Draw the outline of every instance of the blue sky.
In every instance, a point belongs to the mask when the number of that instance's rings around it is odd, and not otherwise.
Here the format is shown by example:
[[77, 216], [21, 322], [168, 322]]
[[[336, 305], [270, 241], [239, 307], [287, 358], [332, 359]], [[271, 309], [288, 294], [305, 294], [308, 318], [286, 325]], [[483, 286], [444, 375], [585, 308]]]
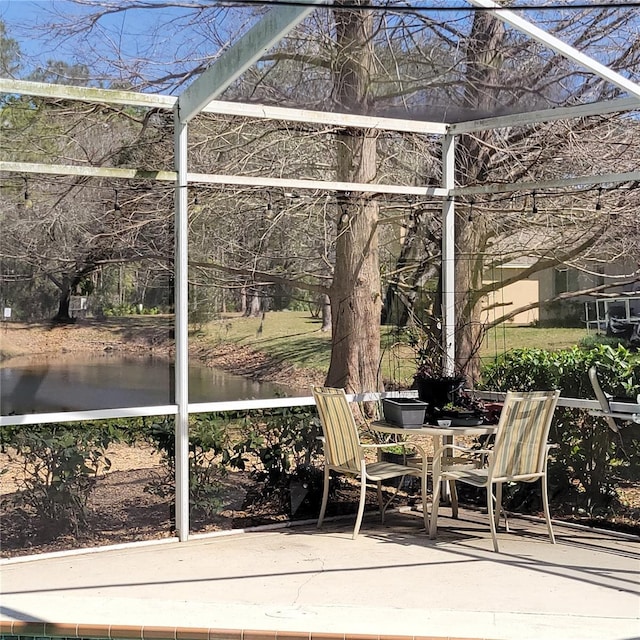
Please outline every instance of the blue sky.
[[35, 30], [28, 32], [29, 27], [44, 23], [45, 16], [51, 15], [48, 13], [55, 4], [49, 0], [0, 0], [0, 18], [5, 24], [9, 36], [19, 42], [22, 52], [30, 56], [51, 56], [55, 53], [41, 38], [37, 36]]
[[103, 52], [105, 58], [115, 59], [117, 51], [124, 60], [142, 57], [141, 48], [152, 47], [154, 61], [164, 60], [163, 52], [170, 50], [175, 51], [180, 45], [180, 33], [184, 34], [185, 46], [189, 35], [184, 31], [174, 31], [171, 36], [161, 31], [154, 34], [157, 23], [180, 16], [186, 12], [175, 9], [144, 10], [119, 12], [102, 18], [87, 40], [72, 36], [52, 38], [48, 25], [63, 22], [62, 16], [70, 14], [80, 16], [95, 11], [95, 7], [82, 7], [66, 0], [0, 0], [0, 20], [4, 22], [9, 36], [18, 42], [23, 56], [21, 78], [40, 65], [45, 65], [48, 60], [60, 60], [71, 63], [83, 63], [92, 62], [91, 67], [97, 74], [101, 71], [110, 76], [114, 76], [113, 69], [100, 68], [95, 61]]
[[[227, 15], [216, 11], [216, 4], [193, 20], [180, 20], [188, 14], [193, 16], [193, 10], [157, 7], [153, 9], [129, 10], [104, 16], [88, 36], [53, 37], [47, 26], [55, 22], [64, 23], [69, 14], [78, 17], [96, 11], [96, 6], [81, 6], [68, 0], [0, 0], [0, 19], [5, 23], [9, 36], [17, 40], [23, 54], [20, 77], [24, 78], [38, 66], [45, 66], [48, 60], [60, 60], [73, 64], [89, 64], [92, 76], [99, 82], [104, 78], [105, 87], [114, 79], [131, 80], [139, 89], [146, 90], [145, 78], [160, 78], [169, 71], [180, 74], [194, 68], [203, 60], [215, 54], [219, 49], [212, 39], [213, 30], [219, 35], [221, 26], [228, 27], [229, 33], [220, 37], [232, 41], [238, 35], [235, 29], [244, 27], [252, 9], [238, 9], [233, 12], [238, 21], [227, 21]], [[584, 51], [597, 58], [610, 49], [614, 51], [626, 46], [622, 37], [615, 41], [597, 42], [603, 51]], [[174, 92], [182, 80], [169, 80], [160, 90]], [[462, 18], [449, 13], [438, 17], [445, 19]], [[445, 0], [432, 0], [436, 7]], [[170, 23], [163, 28], [157, 28], [160, 23]], [[552, 18], [549, 13], [539, 18]], [[458, 4], [463, 0], [447, 0]]]

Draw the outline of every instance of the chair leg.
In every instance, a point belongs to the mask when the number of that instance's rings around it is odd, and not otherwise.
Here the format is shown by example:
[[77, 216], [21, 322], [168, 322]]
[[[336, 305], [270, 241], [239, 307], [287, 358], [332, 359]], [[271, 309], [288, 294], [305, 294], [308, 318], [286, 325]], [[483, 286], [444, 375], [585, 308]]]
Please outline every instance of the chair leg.
[[422, 503], [424, 524], [425, 528], [425, 532], [429, 533], [430, 523], [429, 514], [427, 506], [427, 501], [426, 497], [427, 491], [427, 479], [426, 472], [423, 472], [421, 476], [421, 487]]
[[321, 508], [317, 526], [319, 528], [321, 527], [323, 522], [328, 501], [329, 488], [330, 474], [329, 467], [325, 464], [324, 471], [324, 479], [323, 494]]
[[381, 486], [382, 486], [381, 480], [376, 482], [377, 491], [377, 495], [379, 507], [382, 519], [383, 523], [384, 521], [384, 503]]
[[358, 512], [356, 522], [354, 529], [352, 538], [356, 539], [362, 522], [365, 504], [366, 492], [366, 479], [363, 473], [361, 479], [361, 489]]
[[433, 483], [433, 490], [431, 514], [430, 516], [429, 535], [430, 539], [435, 539], [437, 536], [437, 525], [438, 509], [440, 497], [440, 484], [441, 484], [439, 479], [434, 478]]
[[[497, 483], [496, 486], [495, 503], [495, 507], [493, 512], [493, 516], [495, 521], [496, 531], [499, 526], [500, 519], [500, 515], [502, 510], [502, 495], [503, 487], [502, 483]], [[507, 531], [509, 531], [507, 517], [505, 512], [505, 527]]]
[[[494, 551], [499, 552], [496, 529], [496, 522], [494, 510], [494, 501], [492, 489], [492, 485], [488, 484], [486, 489], [487, 495], [487, 499], [488, 515], [493, 543]], [[496, 502], [497, 505], [497, 499]]]
[[456, 487], [455, 480], [449, 480], [449, 487], [451, 499], [452, 513], [452, 517], [457, 520], [458, 517], [458, 500], [457, 491]]
[[545, 475], [541, 477], [541, 486], [543, 507], [548, 531], [551, 543], [555, 545], [555, 538], [554, 533], [552, 527], [549, 507], [547, 477]]
[[[394, 500], [398, 494], [404, 480], [405, 476], [402, 476], [399, 480], [398, 486], [394, 490], [391, 496], [387, 501], [381, 508], [381, 523], [384, 524], [384, 522], [386, 511], [390, 505]], [[379, 500], [381, 499], [381, 490], [380, 489]], [[380, 488], [380, 481], [378, 485]]]

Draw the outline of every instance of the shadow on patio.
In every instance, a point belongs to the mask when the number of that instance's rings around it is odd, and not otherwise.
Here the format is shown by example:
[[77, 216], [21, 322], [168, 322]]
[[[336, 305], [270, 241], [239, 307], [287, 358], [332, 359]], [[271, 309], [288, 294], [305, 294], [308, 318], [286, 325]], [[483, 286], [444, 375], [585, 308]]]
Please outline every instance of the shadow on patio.
[[[544, 523], [512, 517], [512, 533], [500, 533], [501, 554], [493, 553], [485, 514], [462, 509], [460, 521], [442, 516], [439, 539], [430, 541], [421, 527], [421, 513], [404, 511], [391, 513], [384, 527], [374, 514], [367, 516], [359, 539], [352, 541], [350, 519], [334, 520], [319, 531], [313, 525], [229, 535], [195, 537], [185, 544], [171, 542], [133, 545], [91, 553], [2, 562], [3, 630], [15, 620], [45, 623], [48, 635], [90, 637], [101, 629], [111, 637], [148, 638], [152, 626], [158, 637], [179, 637], [196, 627], [209, 638], [317, 638], [342, 638], [360, 633], [370, 637], [488, 638], [499, 639], [625, 640], [638, 637], [640, 552], [637, 539], [556, 524], [557, 545], [549, 545]], [[21, 635], [43, 635], [42, 623], [19, 631]]]

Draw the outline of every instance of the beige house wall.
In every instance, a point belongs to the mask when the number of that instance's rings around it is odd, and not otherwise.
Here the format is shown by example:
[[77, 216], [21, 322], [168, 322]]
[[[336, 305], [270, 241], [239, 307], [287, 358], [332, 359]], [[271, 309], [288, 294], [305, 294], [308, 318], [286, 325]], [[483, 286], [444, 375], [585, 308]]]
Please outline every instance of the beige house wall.
[[[516, 308], [538, 302], [540, 298], [540, 284], [537, 275], [517, 282], [498, 289], [487, 296], [483, 304], [482, 323], [489, 323]], [[531, 325], [539, 320], [539, 311], [537, 307], [518, 314], [508, 321], [507, 325]], [[524, 267], [507, 267], [493, 271], [490, 275], [493, 277], [485, 279], [485, 285], [494, 282], [500, 282], [515, 275], [524, 270]]]
[[[518, 307], [550, 299], [562, 291], [583, 290], [603, 284], [606, 280], [603, 276], [619, 275], [633, 273], [635, 265], [630, 261], [620, 261], [596, 266], [602, 269], [602, 276], [595, 273], [581, 272], [571, 269], [547, 269], [536, 274], [532, 277], [497, 290], [485, 299], [483, 306], [482, 321], [489, 322]], [[594, 297], [580, 296], [575, 299], [549, 305], [544, 305], [542, 309], [535, 308], [517, 315], [506, 323], [512, 325], [528, 325], [535, 323], [563, 322], [569, 316], [576, 315], [584, 316], [584, 301], [593, 301]], [[509, 279], [524, 271], [526, 265], [508, 265], [485, 275], [484, 283], [499, 282]], [[640, 285], [636, 284], [618, 288], [612, 287], [608, 292], [613, 293], [617, 291], [631, 293], [640, 292]], [[557, 290], [563, 284], [568, 285], [568, 289]], [[561, 272], [566, 272], [566, 281], [561, 276]]]

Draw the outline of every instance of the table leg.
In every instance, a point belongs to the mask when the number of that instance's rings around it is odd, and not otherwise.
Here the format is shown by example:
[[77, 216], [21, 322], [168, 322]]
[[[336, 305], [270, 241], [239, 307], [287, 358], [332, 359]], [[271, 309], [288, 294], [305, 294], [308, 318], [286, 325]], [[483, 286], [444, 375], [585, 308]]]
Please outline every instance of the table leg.
[[[448, 505], [452, 504], [451, 503], [451, 494], [449, 484], [447, 481], [441, 481], [441, 485], [440, 489], [441, 493], [441, 503]], [[442, 436], [442, 445], [454, 444], [454, 436]]]

